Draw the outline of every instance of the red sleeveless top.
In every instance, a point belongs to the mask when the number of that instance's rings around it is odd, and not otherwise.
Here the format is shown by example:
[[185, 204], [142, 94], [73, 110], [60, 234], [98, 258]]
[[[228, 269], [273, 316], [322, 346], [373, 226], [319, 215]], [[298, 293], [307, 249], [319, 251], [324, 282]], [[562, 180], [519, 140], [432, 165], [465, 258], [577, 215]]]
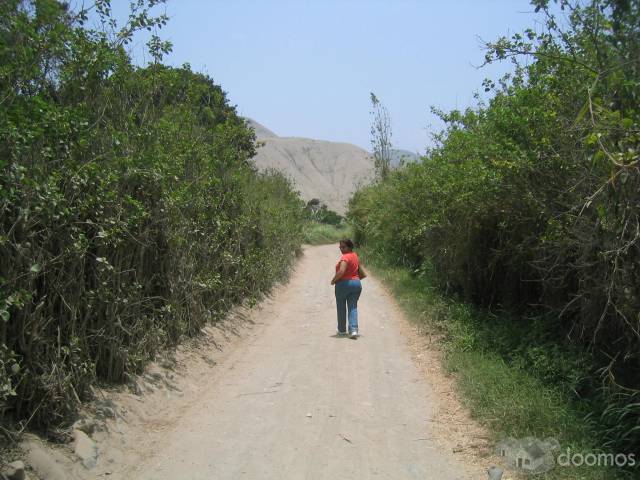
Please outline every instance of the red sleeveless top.
[[336, 272], [338, 272], [341, 261], [345, 261], [347, 265], [346, 271], [343, 275], [339, 280], [344, 280], [359, 279], [358, 273], [359, 263], [358, 255], [354, 252], [349, 252], [342, 255], [336, 265]]

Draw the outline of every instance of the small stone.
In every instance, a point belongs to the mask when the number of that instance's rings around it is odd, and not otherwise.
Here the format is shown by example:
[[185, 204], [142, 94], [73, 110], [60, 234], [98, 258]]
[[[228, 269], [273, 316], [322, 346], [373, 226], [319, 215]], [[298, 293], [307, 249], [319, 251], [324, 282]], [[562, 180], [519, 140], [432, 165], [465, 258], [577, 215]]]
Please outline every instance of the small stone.
[[171, 369], [174, 367], [175, 363], [169, 360], [163, 360], [160, 362], [160, 366], [163, 368], [167, 369]]
[[503, 470], [500, 468], [496, 466], [492, 466], [487, 470], [488, 478], [490, 480], [501, 480], [503, 474]]
[[203, 359], [208, 365], [213, 366], [217, 365], [217, 362], [211, 358], [207, 356], [203, 355], [202, 357]]
[[152, 372], [154, 373], [146, 373], [142, 376], [146, 382], [155, 386], [158, 386], [162, 384], [164, 379], [162, 375], [161, 374], [157, 372]]
[[0, 474], [9, 480], [25, 480], [25, 464], [21, 461], [15, 461], [8, 464], [5, 468]]
[[144, 388], [149, 392], [155, 392], [156, 388], [152, 383], [145, 382], [143, 381]]
[[90, 469], [96, 466], [98, 458], [98, 449], [96, 445], [83, 431], [77, 430], [74, 431], [75, 443], [74, 453], [81, 459], [83, 465], [88, 469]]
[[104, 400], [99, 400], [95, 402], [96, 416], [101, 419], [108, 418], [116, 418], [116, 406], [113, 401], [107, 399]]
[[96, 428], [96, 421], [89, 419], [83, 419], [76, 421], [73, 425], [73, 430], [79, 430], [85, 433], [90, 436], [95, 432]]
[[130, 384], [129, 384], [131, 389], [134, 394], [138, 396], [142, 396], [144, 394], [144, 390], [136, 380], [131, 380]]
[[100, 417], [105, 418], [115, 418], [116, 416], [115, 410], [113, 408], [106, 406], [100, 406], [102, 407], [98, 407], [97, 411]]
[[174, 391], [175, 392], [182, 392], [182, 390], [177, 386], [173, 383], [167, 380], [164, 381], [164, 382], [167, 388]]
[[307, 413], [306, 416], [308, 418], [312, 418], [312, 414], [311, 413]]

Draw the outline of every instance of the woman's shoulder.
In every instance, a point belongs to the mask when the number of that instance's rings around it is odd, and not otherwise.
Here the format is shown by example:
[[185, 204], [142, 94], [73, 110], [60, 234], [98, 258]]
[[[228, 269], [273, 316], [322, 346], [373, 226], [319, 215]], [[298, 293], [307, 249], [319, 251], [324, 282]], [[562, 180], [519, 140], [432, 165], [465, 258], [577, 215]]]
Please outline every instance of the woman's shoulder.
[[347, 253], [346, 253], [341, 256], [341, 260], [347, 260], [345, 261], [352, 260], [350, 261], [357, 260], [358, 260], [358, 257], [356, 253], [354, 252], [349, 252]]

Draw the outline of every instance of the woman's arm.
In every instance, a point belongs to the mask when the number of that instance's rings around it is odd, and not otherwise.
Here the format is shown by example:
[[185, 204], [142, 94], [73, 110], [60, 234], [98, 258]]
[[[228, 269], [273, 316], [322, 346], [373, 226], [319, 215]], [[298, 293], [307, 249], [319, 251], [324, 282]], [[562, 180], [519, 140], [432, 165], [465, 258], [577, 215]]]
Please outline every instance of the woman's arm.
[[334, 285], [344, 274], [346, 270], [347, 266], [347, 262], [343, 260], [341, 262], [340, 260], [340, 265], [338, 270], [335, 275], [331, 281], [331, 285]]

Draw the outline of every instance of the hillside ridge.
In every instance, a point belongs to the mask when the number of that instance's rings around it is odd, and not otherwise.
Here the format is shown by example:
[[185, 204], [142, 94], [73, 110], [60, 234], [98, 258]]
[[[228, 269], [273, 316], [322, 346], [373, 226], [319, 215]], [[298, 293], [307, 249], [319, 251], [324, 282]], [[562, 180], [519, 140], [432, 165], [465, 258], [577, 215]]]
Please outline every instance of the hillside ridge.
[[331, 209], [342, 215], [346, 212], [347, 202], [358, 187], [371, 181], [374, 177], [374, 164], [369, 152], [352, 144], [300, 137], [281, 137], [252, 119], [247, 119], [248, 124], [254, 129], [258, 143], [257, 154], [252, 160], [259, 170], [276, 169], [288, 176], [305, 201], [317, 198]]

